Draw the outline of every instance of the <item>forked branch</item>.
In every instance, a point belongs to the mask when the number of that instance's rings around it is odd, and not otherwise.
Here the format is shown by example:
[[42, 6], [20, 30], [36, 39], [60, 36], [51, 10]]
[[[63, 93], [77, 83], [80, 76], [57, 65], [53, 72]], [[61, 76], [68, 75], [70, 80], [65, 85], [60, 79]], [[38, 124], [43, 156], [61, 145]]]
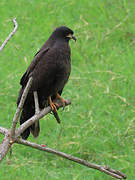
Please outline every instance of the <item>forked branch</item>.
[[[17, 129], [16, 134], [16, 138], [20, 136], [20, 134], [24, 132], [25, 130], [26, 129], [37, 121], [39, 120], [46, 115], [51, 112], [51, 107], [49, 106], [47, 107], [42, 110], [37, 114], [36, 114], [30, 118], [30, 119], [25, 122]], [[68, 100], [67, 99], [65, 104], [66, 106], [71, 104], [72, 103]], [[57, 101], [57, 104], [60, 106], [58, 107], [63, 107], [62, 103], [59, 101]]]

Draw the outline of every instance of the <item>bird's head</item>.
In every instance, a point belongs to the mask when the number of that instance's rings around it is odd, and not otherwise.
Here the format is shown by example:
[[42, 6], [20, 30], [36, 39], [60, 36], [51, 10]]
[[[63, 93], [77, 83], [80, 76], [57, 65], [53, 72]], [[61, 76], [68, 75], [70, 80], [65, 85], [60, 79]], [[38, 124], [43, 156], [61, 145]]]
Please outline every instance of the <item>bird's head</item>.
[[57, 28], [56, 28], [52, 34], [52, 36], [57, 37], [55, 38], [60, 38], [61, 40], [61, 38], [67, 41], [67, 42], [71, 39], [75, 40], [76, 42], [76, 39], [74, 35], [73, 37], [74, 32], [72, 30], [65, 26], [61, 26]]

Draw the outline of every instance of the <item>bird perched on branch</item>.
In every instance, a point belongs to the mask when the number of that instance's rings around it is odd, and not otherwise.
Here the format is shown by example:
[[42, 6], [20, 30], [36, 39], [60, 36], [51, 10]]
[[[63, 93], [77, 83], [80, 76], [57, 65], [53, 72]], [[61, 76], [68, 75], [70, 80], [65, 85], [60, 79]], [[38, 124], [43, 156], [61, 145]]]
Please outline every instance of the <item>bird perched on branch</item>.
[[[36, 54], [33, 60], [28, 68], [22, 77], [20, 81], [21, 87], [17, 101], [17, 105], [19, 105], [20, 100], [27, 83], [30, 77], [33, 77], [33, 81], [25, 102], [23, 106], [22, 113], [20, 117], [20, 124], [22, 124], [30, 118], [35, 114], [35, 110], [34, 95], [33, 96], [34, 91], [37, 91], [39, 103], [39, 106], [41, 109], [45, 107], [47, 103], [49, 104], [55, 117], [58, 121], [59, 123], [59, 118], [57, 112], [57, 106], [53, 101], [53, 100], [60, 99], [64, 107], [65, 101], [61, 96], [64, 87], [68, 80], [70, 73], [71, 69], [70, 56], [71, 54], [69, 44], [69, 40], [72, 39], [76, 41], [76, 39], [73, 35], [73, 31], [67, 27], [63, 26], [60, 27], [56, 28], [49, 38], [41, 48]], [[21, 135], [23, 139], [27, 139], [30, 134], [30, 132], [35, 136], [33, 137], [37, 137], [39, 134], [40, 129], [39, 122], [36, 122], [36, 123], [26, 129]]]

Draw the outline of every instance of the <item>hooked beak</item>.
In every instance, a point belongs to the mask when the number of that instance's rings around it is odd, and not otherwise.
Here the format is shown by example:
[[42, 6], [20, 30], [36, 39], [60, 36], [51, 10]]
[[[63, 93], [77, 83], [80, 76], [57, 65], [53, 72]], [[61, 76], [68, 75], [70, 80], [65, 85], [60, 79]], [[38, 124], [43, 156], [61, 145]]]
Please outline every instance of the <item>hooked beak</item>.
[[76, 42], [76, 40], [77, 40], [75, 36], [72, 35], [72, 39]]
[[75, 42], [77, 40], [76, 37], [71, 34], [69, 34], [65, 37], [67, 37], [74, 40]]

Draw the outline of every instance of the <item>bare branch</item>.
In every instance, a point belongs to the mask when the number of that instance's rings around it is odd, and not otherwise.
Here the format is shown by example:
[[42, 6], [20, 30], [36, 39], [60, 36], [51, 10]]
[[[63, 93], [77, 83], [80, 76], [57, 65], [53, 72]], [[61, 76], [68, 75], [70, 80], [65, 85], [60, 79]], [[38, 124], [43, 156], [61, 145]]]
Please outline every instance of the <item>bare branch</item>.
[[[26, 129], [34, 123], [43, 117], [50, 112], [51, 112], [51, 107], [49, 106], [45, 108], [38, 113], [40, 114], [36, 114], [28, 120], [21, 125], [18, 129], [16, 133], [16, 137], [20, 136], [20, 134], [24, 132], [25, 128]], [[62, 103], [60, 102], [62, 101], [57, 101], [57, 105], [58, 103], [59, 107], [63, 107]], [[66, 100], [66, 105], [65, 103], [66, 107], [68, 105], [72, 103], [68, 100]]]
[[5, 128], [1, 127], [0, 127], [0, 133], [4, 135], [9, 131]]
[[38, 96], [37, 91], [34, 91], [34, 95], [35, 107], [35, 114], [38, 114], [40, 112], [39, 105]]
[[4, 138], [1, 144], [0, 145], [0, 163], [6, 155], [10, 147], [10, 137], [8, 133], [6, 133]]
[[13, 19], [14, 26], [14, 30], [10, 33], [6, 39], [2, 44], [0, 48], [0, 53], [2, 50], [10, 39], [15, 33], [18, 27], [18, 25], [16, 21], [16, 18]]
[[126, 175], [122, 173], [119, 171], [112, 169], [108, 167], [95, 164], [91, 163], [88, 162], [82, 159], [72, 156], [72, 155], [61, 152], [58, 151], [50, 148], [46, 146], [44, 147], [41, 145], [36, 144], [22, 139], [17, 139], [16, 141], [17, 143], [32, 147], [33, 148], [47, 152], [52, 153], [64, 158], [75, 162], [88, 167], [91, 168], [98, 170], [107, 174], [118, 179], [126, 179]]
[[11, 137], [13, 138], [15, 134], [15, 131], [16, 125], [18, 121], [19, 116], [23, 106], [26, 98], [29, 90], [31, 86], [33, 79], [34, 78], [30, 77], [28, 82], [25, 88], [21, 98], [20, 102], [18, 106], [15, 114], [13, 120], [11, 130]]

